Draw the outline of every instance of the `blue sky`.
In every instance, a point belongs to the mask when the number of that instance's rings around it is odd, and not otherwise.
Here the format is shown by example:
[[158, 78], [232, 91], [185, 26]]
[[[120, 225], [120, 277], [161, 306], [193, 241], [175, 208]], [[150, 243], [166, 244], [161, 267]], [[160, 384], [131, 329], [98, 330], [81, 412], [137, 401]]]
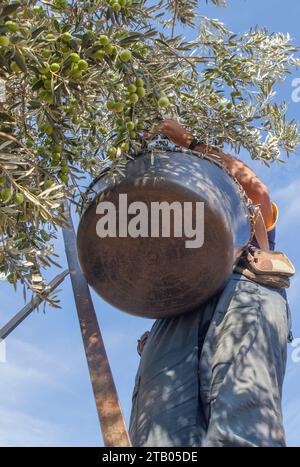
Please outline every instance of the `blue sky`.
[[[103, 445], [85, 359], [78, 322], [69, 279], [64, 284], [60, 293], [62, 310], [47, 309], [46, 314], [35, 312], [8, 338], [6, 344], [7, 362], [0, 365], [0, 446], [96, 446]], [[130, 316], [115, 310], [95, 295], [94, 302], [126, 420], [129, 420], [132, 387], [139, 357], [136, 352], [136, 340], [146, 330], [150, 328], [152, 321]], [[269, 169], [258, 162], [252, 162], [244, 151], [240, 156], [253, 167], [269, 188], [273, 199], [277, 202], [280, 214], [277, 235], [277, 247], [287, 253], [300, 271], [300, 250], [298, 246], [300, 226], [300, 148], [297, 154], [292, 156], [286, 165], [274, 165]], [[268, 27], [272, 31], [290, 32], [296, 44], [300, 45], [299, 21], [300, 15], [300, 0], [228, 0], [228, 9], [221, 9], [203, 4], [200, 13], [220, 19], [235, 32], [242, 32], [256, 25]], [[288, 444], [300, 446], [300, 396], [298, 388], [300, 373], [300, 363], [293, 362], [291, 355], [292, 349], [290, 345], [283, 400], [284, 418]], [[1, 302], [0, 327], [17, 311], [23, 306], [23, 295], [14, 293], [12, 287], [0, 282], [0, 298]], [[300, 104], [292, 101], [292, 80], [300, 76], [300, 68], [279, 87], [278, 96], [289, 104], [289, 118], [300, 119]], [[300, 296], [300, 274], [297, 274], [288, 293], [293, 316], [293, 331], [295, 338], [300, 337], [300, 317], [298, 303]], [[66, 265], [61, 238], [57, 244], [61, 257], [61, 265]], [[58, 272], [54, 269], [48, 273], [49, 280]]]

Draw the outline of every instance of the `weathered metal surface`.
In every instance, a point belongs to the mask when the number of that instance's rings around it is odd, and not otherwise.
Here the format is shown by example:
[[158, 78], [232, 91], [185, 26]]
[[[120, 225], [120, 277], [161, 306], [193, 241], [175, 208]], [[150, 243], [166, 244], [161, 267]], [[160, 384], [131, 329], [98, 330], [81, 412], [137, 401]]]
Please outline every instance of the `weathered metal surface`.
[[[148, 154], [144, 154], [126, 165], [126, 177], [119, 177], [113, 181], [107, 176], [101, 177], [92, 187], [90, 204], [83, 214], [79, 227], [77, 237], [78, 256], [82, 270], [89, 283], [99, 295], [117, 308], [135, 315], [154, 318], [168, 317], [189, 311], [207, 300], [223, 286], [228, 278], [241, 248], [249, 241], [251, 230], [249, 213], [240, 193], [238, 186], [230, 176], [212, 161], [198, 157], [192, 153], [169, 152], [153, 157]], [[95, 211], [100, 200], [113, 202], [118, 211], [119, 194], [127, 194], [129, 204], [136, 201], [145, 202], [150, 211], [152, 201], [171, 203], [175, 201], [186, 202], [204, 202], [204, 245], [200, 248], [186, 248], [186, 237], [176, 238], [172, 229], [170, 238], [156, 237], [112, 237], [99, 238], [96, 232], [96, 224], [100, 217]]]
[[77, 310], [88, 366], [104, 442], [106, 447], [130, 447], [130, 441], [122, 413], [116, 389], [104, 345], [93, 304], [87, 282], [80, 269], [78, 262], [76, 248], [76, 238], [71, 218], [69, 216], [68, 226], [63, 228], [63, 233], [67, 258], [69, 266], [70, 274]]

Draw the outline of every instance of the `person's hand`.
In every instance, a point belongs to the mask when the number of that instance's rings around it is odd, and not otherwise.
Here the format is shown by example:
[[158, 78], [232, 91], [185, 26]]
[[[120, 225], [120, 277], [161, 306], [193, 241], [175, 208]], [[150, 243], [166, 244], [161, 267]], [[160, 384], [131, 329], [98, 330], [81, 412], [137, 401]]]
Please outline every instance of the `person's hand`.
[[[178, 121], [170, 119], [166, 119], [161, 122], [155, 129], [155, 134], [162, 133], [171, 141], [178, 146], [188, 148], [192, 141], [193, 137]], [[152, 133], [145, 132], [144, 136], [147, 139], [153, 139]]]
[[178, 121], [167, 119], [161, 122], [159, 127], [161, 132], [171, 141], [178, 146], [188, 148], [192, 141], [193, 137]]

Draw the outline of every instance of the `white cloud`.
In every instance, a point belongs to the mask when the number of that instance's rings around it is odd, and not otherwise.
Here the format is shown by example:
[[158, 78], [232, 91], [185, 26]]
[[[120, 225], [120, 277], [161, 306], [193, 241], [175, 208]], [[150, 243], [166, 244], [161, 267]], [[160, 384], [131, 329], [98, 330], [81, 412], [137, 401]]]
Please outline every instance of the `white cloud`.
[[19, 446], [17, 447], [44, 446], [60, 446], [63, 435], [62, 430], [57, 425], [32, 416], [20, 410], [6, 409], [0, 408], [0, 418], [1, 422], [0, 427], [0, 446], [4, 447]]
[[[7, 345], [7, 362], [0, 364], [0, 397], [1, 401], [0, 416], [0, 446], [75, 446], [96, 444], [100, 444], [100, 438], [97, 429], [97, 416], [92, 397], [88, 400], [86, 413], [81, 410], [80, 402], [81, 396], [82, 368], [77, 359], [78, 355], [76, 351], [64, 359], [60, 358], [64, 352], [58, 347], [51, 348], [49, 354], [36, 346], [15, 338], [9, 338]], [[95, 436], [88, 431], [86, 426], [94, 431]]]
[[[62, 362], [60, 358], [53, 357], [44, 352], [39, 348], [33, 345], [15, 338], [10, 338], [6, 343], [6, 363], [1, 364], [1, 368], [0, 391], [7, 384], [16, 389], [22, 387], [23, 390], [43, 385], [61, 390], [71, 391], [61, 383], [61, 378], [62, 374], [70, 372], [70, 368]], [[9, 392], [6, 396], [10, 397]]]
[[286, 232], [291, 226], [291, 225], [295, 227], [297, 224], [299, 227], [300, 215], [300, 205], [299, 201], [300, 191], [300, 177], [290, 183], [284, 187], [279, 189], [274, 193], [273, 198], [280, 206], [280, 217], [278, 226], [281, 232]]

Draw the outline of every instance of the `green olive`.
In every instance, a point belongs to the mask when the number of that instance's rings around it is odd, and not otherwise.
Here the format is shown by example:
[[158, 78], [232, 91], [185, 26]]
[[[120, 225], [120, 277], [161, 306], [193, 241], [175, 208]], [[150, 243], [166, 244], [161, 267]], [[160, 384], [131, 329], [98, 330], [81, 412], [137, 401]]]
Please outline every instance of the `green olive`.
[[76, 125], [80, 124], [81, 120], [81, 118], [79, 116], [75, 115], [72, 117], [72, 123]]
[[116, 12], [120, 12], [121, 10], [121, 5], [118, 3], [114, 3], [112, 6], [113, 11]]
[[130, 122], [127, 122], [126, 126], [129, 131], [133, 130], [135, 127], [135, 123], [132, 121], [128, 121]]
[[53, 34], [50, 33], [46, 35], [45, 40], [51, 42], [49, 41], [54, 41], [56, 40], [56, 36]]
[[9, 46], [10, 42], [10, 41], [9, 37], [2, 35], [0, 35], [0, 46], [6, 47]]
[[121, 145], [121, 150], [125, 152], [127, 152], [129, 149], [129, 143], [127, 142], [123, 142]]
[[21, 193], [15, 193], [13, 197], [13, 201], [18, 205], [23, 204], [24, 200], [24, 195]]
[[114, 49], [113, 45], [109, 43], [110, 44], [108, 44], [104, 46], [104, 50], [106, 54], [110, 54], [112, 53]]
[[114, 111], [120, 113], [118, 112], [122, 112], [124, 108], [124, 104], [121, 102], [115, 102], [114, 107], [113, 111], [114, 109]]
[[162, 108], [167, 108], [170, 104], [170, 102], [167, 96], [161, 96], [158, 101], [158, 106]]
[[70, 57], [71, 62], [75, 63], [79, 62], [80, 58], [79, 54], [77, 53], [72, 53], [71, 52]]
[[42, 7], [39, 5], [35, 5], [33, 8], [34, 13], [36, 14], [40, 14], [42, 11]]
[[56, 62], [54, 64], [53, 62], [50, 66], [50, 68], [52, 72], [56, 72], [60, 70], [60, 64]]
[[92, 56], [94, 59], [98, 59], [99, 60], [103, 58], [105, 54], [105, 51], [103, 50], [99, 50], [95, 52]]
[[131, 60], [132, 56], [131, 51], [128, 49], [124, 49], [120, 54], [120, 58], [123, 62], [127, 62]]
[[130, 84], [127, 88], [127, 89], [129, 93], [133, 93], [136, 92], [137, 88], [136, 85], [132, 84]]
[[109, 44], [109, 40], [108, 36], [104, 35], [100, 35], [99, 40], [100, 44], [104, 46], [108, 44]]
[[68, 182], [68, 175], [64, 173], [62, 171], [58, 173], [58, 176], [63, 183], [67, 184]]
[[138, 97], [142, 98], [145, 97], [146, 93], [146, 91], [144, 87], [138, 87], [136, 91], [136, 92], [138, 96]]
[[51, 135], [53, 132], [53, 127], [49, 124], [42, 124], [40, 128], [41, 132], [46, 133], [44, 134]]
[[7, 27], [9, 31], [14, 33], [18, 31], [19, 30], [19, 26], [16, 22], [9, 20], [5, 22], [5, 26]]
[[86, 71], [88, 69], [88, 65], [89, 66], [87, 61], [82, 59], [80, 61], [79, 59], [77, 66], [78, 64], [78, 69], [81, 71]]
[[44, 184], [44, 189], [47, 190], [45, 189], [50, 189], [54, 184], [55, 183], [51, 180], [49, 179], [45, 181]]
[[17, 63], [16, 62], [12, 62], [11, 65], [11, 70], [15, 73], [20, 73], [21, 71], [21, 70]]
[[110, 147], [107, 152], [108, 156], [112, 159], [114, 159], [116, 155], [117, 151], [118, 150], [114, 147]]
[[136, 86], [139, 87], [143, 87], [144, 85], [144, 80], [141, 78], [136, 78]]
[[58, 152], [54, 152], [52, 155], [53, 160], [58, 160], [58, 162], [61, 158], [61, 154]]
[[51, 79], [46, 79], [44, 82], [44, 88], [47, 90], [51, 90], [52, 87], [52, 83]]
[[66, 42], [70, 42], [72, 39], [72, 35], [70, 33], [66, 32], [67, 33], [63, 33], [61, 36], [62, 40]]
[[129, 100], [132, 104], [136, 104], [138, 102], [139, 98], [139, 96], [135, 93], [131, 94], [130, 93]]
[[6, 202], [7, 201], [11, 198], [12, 194], [12, 192], [11, 188], [5, 188], [1, 190], [1, 195], [0, 193], [2, 201]]
[[108, 101], [106, 105], [108, 110], [114, 110], [115, 104], [115, 102], [113, 101]]

